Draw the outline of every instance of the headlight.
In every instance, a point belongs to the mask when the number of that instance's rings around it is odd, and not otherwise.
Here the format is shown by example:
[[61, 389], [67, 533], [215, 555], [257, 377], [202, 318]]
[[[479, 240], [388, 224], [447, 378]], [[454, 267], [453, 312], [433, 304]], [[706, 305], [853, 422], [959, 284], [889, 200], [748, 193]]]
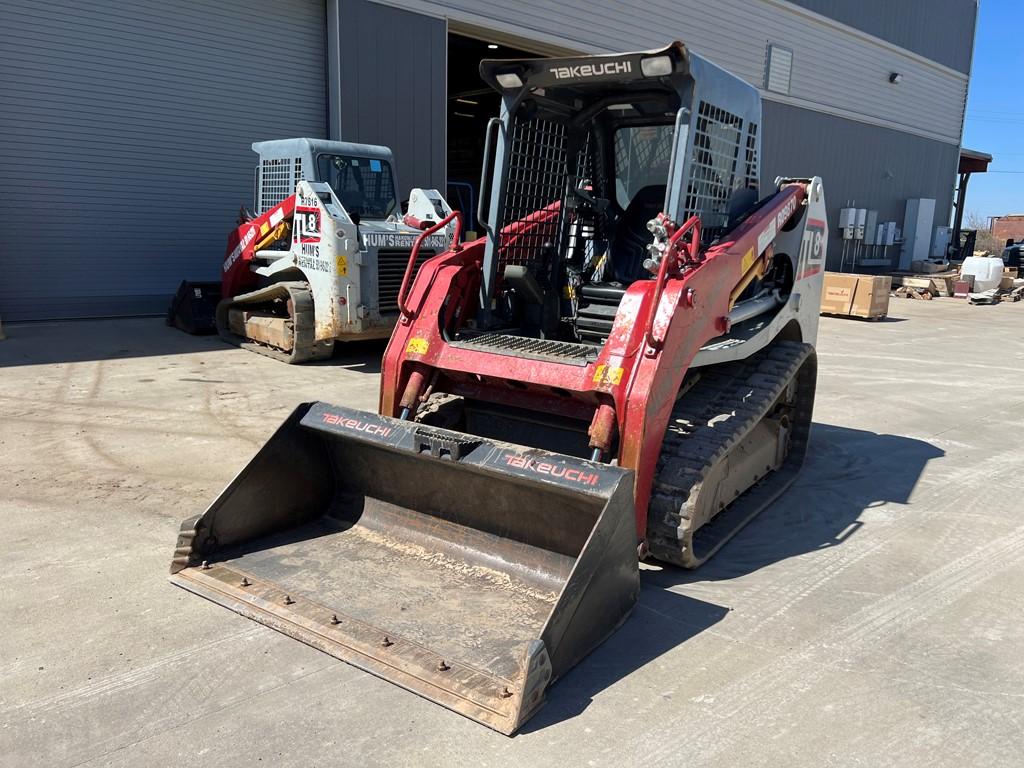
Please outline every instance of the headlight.
[[670, 56], [664, 55], [663, 56], [649, 57], [641, 60], [641, 70], [644, 75], [648, 77], [666, 76], [672, 73], [673, 69], [673, 64]]
[[505, 89], [512, 89], [522, 87], [523, 82], [518, 74], [514, 73], [505, 73], [496, 75], [497, 82]]

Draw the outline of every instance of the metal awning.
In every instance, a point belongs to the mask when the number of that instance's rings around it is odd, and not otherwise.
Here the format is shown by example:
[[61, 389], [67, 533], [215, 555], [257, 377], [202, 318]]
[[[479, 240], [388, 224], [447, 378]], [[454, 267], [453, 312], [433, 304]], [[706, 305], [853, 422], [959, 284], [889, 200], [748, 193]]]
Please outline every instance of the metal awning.
[[962, 174], [986, 172], [993, 159], [991, 155], [981, 152], [964, 148], [960, 149], [958, 173]]

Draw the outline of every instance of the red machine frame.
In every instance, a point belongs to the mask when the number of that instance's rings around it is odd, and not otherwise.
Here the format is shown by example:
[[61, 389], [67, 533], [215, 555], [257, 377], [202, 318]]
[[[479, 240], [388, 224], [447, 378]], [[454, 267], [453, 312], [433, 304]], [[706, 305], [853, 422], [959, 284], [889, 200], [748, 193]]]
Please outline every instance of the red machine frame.
[[[804, 183], [789, 183], [763, 204], [721, 242], [701, 252], [699, 220], [694, 217], [677, 229], [661, 216], [670, 237], [656, 280], [637, 280], [627, 290], [618, 308], [611, 333], [596, 360], [584, 366], [520, 358], [448, 344], [441, 330], [462, 323], [477, 303], [485, 241], [481, 239], [438, 255], [421, 266], [406, 304], [403, 290], [403, 315], [392, 336], [384, 357], [381, 383], [380, 414], [406, 417], [443, 376], [446, 393], [589, 421], [590, 446], [607, 453], [617, 429], [619, 465], [634, 470], [637, 540], [645, 539], [649, 498], [660, 449], [676, 397], [689, 366], [702, 345], [728, 331], [733, 292], [758, 261], [771, 259], [774, 238], [804, 206], [807, 190]], [[510, 227], [545, 226], [546, 216], [520, 221]], [[414, 263], [421, 239], [416, 242], [410, 258]], [[446, 225], [454, 214], [434, 228]]]

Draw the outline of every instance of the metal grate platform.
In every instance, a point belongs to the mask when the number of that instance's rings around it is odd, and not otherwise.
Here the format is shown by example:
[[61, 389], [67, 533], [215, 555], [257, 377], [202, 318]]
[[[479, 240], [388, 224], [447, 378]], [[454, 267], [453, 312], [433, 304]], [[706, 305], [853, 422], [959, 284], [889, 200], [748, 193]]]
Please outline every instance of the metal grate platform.
[[479, 350], [516, 357], [583, 366], [597, 359], [600, 348], [589, 345], [494, 333], [490, 333], [466, 339], [451, 342], [451, 346]]

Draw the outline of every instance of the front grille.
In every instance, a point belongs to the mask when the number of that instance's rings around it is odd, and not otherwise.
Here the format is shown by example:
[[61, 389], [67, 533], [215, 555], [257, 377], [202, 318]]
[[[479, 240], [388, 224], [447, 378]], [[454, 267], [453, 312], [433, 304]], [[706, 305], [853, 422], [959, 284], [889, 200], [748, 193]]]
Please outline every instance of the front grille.
[[[404, 249], [380, 249], [377, 253], [378, 312], [383, 315], [398, 312], [397, 300], [402, 281], [409, 259], [411, 251]], [[421, 249], [417, 257], [416, 267], [413, 272], [412, 279], [414, 279], [424, 261], [434, 256], [436, 251], [427, 249]]]
[[573, 343], [494, 333], [489, 333], [453, 342], [452, 346], [474, 349], [517, 357], [584, 366], [597, 358], [599, 350], [593, 346]]
[[591, 284], [582, 286], [576, 321], [576, 330], [580, 338], [585, 342], [601, 345], [605, 343], [612, 330], [619, 305], [626, 290], [617, 284]]

